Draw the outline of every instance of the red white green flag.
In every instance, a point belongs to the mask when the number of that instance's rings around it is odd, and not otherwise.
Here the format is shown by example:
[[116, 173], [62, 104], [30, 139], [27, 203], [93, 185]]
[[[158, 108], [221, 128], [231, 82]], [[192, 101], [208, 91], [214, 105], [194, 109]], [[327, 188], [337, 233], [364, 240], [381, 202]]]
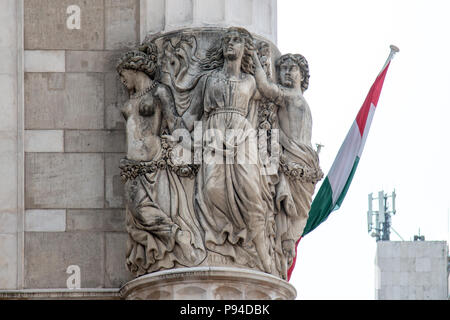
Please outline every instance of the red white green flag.
[[[347, 192], [356, 170], [364, 147], [379, 98], [387, 71], [395, 53], [399, 51], [397, 47], [391, 45], [391, 52], [381, 72], [377, 77], [355, 119], [339, 151], [327, 176], [324, 180], [312, 203], [307, 222], [302, 237], [315, 229], [316, 227], [327, 219], [330, 213], [338, 209], [341, 205]], [[288, 272], [288, 279], [290, 279], [296, 260], [295, 256], [293, 263]], [[297, 247], [301, 237], [296, 244], [296, 254], [297, 252]]]

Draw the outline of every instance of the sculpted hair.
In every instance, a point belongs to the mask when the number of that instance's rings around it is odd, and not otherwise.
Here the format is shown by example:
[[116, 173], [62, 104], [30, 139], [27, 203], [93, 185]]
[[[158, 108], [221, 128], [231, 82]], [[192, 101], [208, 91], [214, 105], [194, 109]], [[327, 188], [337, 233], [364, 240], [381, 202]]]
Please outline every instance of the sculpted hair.
[[158, 54], [156, 45], [152, 43], [148, 43], [141, 46], [138, 50], [130, 51], [124, 54], [119, 60], [116, 69], [119, 74], [126, 69], [134, 70], [143, 72], [153, 79], [157, 78], [159, 73], [157, 60]]
[[299, 54], [287, 54], [283, 55], [277, 60], [276, 65], [277, 71], [279, 75], [279, 69], [280, 65], [284, 63], [289, 60], [290, 60], [297, 64], [299, 67], [303, 77], [303, 80], [301, 86], [302, 92], [306, 91], [308, 89], [309, 83], [310, 74], [309, 73], [309, 67], [308, 63], [306, 59], [303, 55]]
[[219, 68], [223, 66], [224, 62], [223, 49], [222, 45], [224, 40], [225, 35], [232, 32], [237, 32], [244, 40], [244, 52], [243, 57], [241, 63], [241, 68], [242, 72], [254, 75], [254, 66], [251, 52], [255, 49], [254, 44], [254, 40], [252, 36], [246, 29], [237, 27], [229, 27], [224, 35], [220, 40], [220, 41], [207, 50], [205, 58], [200, 61], [201, 66], [202, 70], [211, 70]]

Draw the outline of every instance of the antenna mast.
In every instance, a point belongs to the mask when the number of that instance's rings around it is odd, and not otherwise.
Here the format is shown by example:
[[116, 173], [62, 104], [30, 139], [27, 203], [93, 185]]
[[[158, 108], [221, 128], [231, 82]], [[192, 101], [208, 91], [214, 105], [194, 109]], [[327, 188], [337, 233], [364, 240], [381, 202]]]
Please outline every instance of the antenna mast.
[[[396, 214], [395, 203], [396, 195], [395, 190], [389, 195], [384, 193], [384, 191], [378, 191], [378, 197], [373, 197], [373, 193], [368, 194], [368, 210], [367, 214], [368, 232], [371, 236], [376, 238], [376, 241], [390, 241], [391, 221], [391, 214], [394, 215]], [[378, 211], [373, 210], [373, 201], [378, 199]], [[388, 199], [391, 198], [391, 207], [390, 209]]]

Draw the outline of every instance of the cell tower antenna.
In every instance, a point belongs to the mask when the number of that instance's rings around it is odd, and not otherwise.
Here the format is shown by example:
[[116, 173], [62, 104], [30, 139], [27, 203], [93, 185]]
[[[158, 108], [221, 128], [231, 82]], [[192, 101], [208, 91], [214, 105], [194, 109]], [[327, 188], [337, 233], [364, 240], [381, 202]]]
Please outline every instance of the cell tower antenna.
[[[391, 215], [396, 215], [396, 210], [395, 206], [396, 202], [396, 194], [395, 190], [390, 194], [385, 194], [383, 190], [378, 192], [378, 197], [374, 197], [372, 192], [368, 196], [368, 210], [367, 214], [368, 232], [371, 236], [376, 238], [376, 241], [389, 241], [391, 229], [403, 240], [403, 238], [392, 228], [391, 223]], [[378, 210], [373, 210], [373, 201], [378, 199]], [[391, 203], [389, 206], [389, 197], [391, 199]]]

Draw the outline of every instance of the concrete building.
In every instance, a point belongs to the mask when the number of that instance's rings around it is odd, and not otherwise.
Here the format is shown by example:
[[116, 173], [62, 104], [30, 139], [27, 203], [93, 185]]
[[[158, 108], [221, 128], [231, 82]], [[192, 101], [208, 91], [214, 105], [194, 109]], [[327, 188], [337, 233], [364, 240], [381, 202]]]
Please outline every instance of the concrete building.
[[448, 257], [448, 244], [444, 241], [378, 241], [377, 246], [375, 265], [375, 299], [380, 300], [444, 300], [449, 298]]
[[[120, 180], [118, 164], [125, 151], [124, 124], [116, 105], [123, 103], [126, 96], [115, 70], [116, 59], [125, 51], [139, 44], [147, 34], [190, 27], [215, 27], [242, 26], [276, 44], [277, 30], [276, 0], [13, 0], [1, 0], [0, 5], [0, 24], [2, 31], [0, 41], [0, 159], [0, 291], [0, 298], [21, 297], [95, 297], [118, 298], [118, 289], [132, 277], [125, 267], [126, 236], [124, 219], [123, 188]], [[67, 289], [71, 283], [82, 290], [76, 292]], [[79, 283], [71, 276], [80, 276]]]

